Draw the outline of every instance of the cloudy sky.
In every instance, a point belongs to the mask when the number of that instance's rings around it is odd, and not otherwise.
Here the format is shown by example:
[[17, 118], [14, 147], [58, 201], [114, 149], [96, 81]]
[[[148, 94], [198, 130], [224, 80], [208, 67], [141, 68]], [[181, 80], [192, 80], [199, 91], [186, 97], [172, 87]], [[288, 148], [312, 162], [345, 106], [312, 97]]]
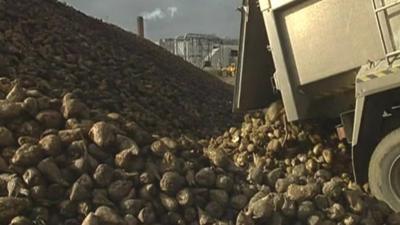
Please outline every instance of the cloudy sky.
[[240, 27], [240, 13], [235, 9], [240, 6], [241, 0], [61, 0], [71, 5], [81, 11], [87, 14], [117, 25], [127, 30], [136, 32], [136, 17], [140, 15], [144, 16], [146, 20], [145, 28], [146, 36], [154, 41], [167, 37], [174, 37], [180, 34], [191, 32], [198, 33], [215, 34], [222, 37], [238, 38]]

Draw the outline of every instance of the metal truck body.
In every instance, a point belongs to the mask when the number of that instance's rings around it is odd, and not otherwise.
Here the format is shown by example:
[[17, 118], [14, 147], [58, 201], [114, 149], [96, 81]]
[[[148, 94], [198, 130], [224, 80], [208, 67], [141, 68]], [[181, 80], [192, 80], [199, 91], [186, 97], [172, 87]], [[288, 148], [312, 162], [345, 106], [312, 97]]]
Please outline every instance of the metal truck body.
[[[343, 127], [352, 146], [354, 174], [357, 182], [363, 183], [375, 178], [366, 168], [371, 168], [371, 162], [390, 150], [377, 150], [383, 148], [384, 139], [400, 127], [400, 118], [398, 114], [400, 102], [400, 63], [397, 59], [400, 53], [400, 5], [398, 0], [244, 0], [242, 9], [241, 43], [239, 58], [239, 67], [234, 96], [234, 111], [242, 111], [260, 108], [280, 97], [284, 104], [288, 120], [293, 121], [318, 117], [341, 117]], [[400, 157], [393, 157], [387, 171], [381, 173], [388, 173], [387, 185], [392, 191], [392, 198], [398, 202], [388, 202], [395, 209], [400, 211], [400, 180], [390, 178], [395, 173], [400, 177]], [[377, 196], [387, 201], [388, 196]]]

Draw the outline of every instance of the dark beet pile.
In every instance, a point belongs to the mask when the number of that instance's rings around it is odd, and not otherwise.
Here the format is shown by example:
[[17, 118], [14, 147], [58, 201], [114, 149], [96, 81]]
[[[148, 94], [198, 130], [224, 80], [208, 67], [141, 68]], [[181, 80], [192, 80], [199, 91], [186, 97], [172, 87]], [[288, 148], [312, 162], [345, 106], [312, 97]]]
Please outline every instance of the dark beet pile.
[[181, 59], [170, 54], [153, 44], [119, 28], [89, 17], [59, 3], [49, 0], [29, 0], [9, 1], [1, 0], [0, 5], [0, 75], [16, 78], [24, 77], [37, 81], [51, 96], [60, 97], [68, 91], [74, 92], [87, 102], [89, 106], [109, 112], [117, 112], [136, 121], [153, 133], [167, 135], [179, 135], [183, 133], [199, 136], [205, 136], [227, 127], [232, 123], [231, 103], [232, 95], [231, 87], [186, 63]]

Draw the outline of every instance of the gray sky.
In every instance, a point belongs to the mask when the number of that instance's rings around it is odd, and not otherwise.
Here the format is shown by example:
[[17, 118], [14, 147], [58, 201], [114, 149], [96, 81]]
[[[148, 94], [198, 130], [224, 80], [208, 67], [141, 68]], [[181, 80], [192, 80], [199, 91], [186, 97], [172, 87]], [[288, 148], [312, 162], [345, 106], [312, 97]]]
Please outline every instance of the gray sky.
[[61, 0], [71, 5], [77, 9], [87, 14], [117, 25], [127, 30], [136, 32], [136, 17], [142, 15], [146, 17], [145, 26], [146, 37], [158, 42], [159, 38], [174, 37], [180, 34], [191, 32], [196, 33], [215, 34], [222, 37], [238, 38], [240, 27], [240, 13], [235, 9], [240, 6], [241, 0]]

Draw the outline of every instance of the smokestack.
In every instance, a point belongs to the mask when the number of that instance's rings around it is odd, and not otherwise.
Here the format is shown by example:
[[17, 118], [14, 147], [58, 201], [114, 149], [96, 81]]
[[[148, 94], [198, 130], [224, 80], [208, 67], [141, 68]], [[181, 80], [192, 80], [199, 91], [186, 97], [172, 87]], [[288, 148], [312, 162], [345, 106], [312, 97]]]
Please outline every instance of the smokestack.
[[139, 36], [143, 38], [144, 38], [144, 18], [142, 16], [138, 16], [140, 17], [137, 17], [137, 31]]

